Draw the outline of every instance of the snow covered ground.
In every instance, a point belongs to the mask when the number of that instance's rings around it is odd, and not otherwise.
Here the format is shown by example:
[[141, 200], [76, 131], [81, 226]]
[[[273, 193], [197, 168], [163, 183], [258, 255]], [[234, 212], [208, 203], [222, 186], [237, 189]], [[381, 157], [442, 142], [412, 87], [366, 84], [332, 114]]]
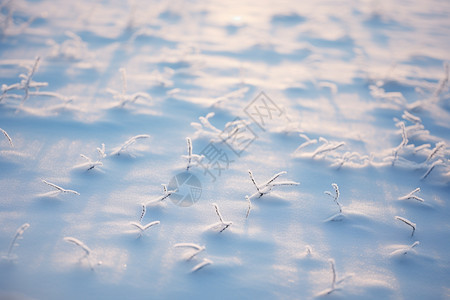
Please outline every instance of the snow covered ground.
[[[450, 299], [450, 118], [449, 68], [450, 24], [449, 1], [280, 1], [100, 1], [1, 0], [0, 5], [0, 225], [0, 299], [312, 299]], [[188, 136], [192, 142], [192, 156], [188, 150]], [[277, 179], [270, 181], [271, 177], [283, 171]]]

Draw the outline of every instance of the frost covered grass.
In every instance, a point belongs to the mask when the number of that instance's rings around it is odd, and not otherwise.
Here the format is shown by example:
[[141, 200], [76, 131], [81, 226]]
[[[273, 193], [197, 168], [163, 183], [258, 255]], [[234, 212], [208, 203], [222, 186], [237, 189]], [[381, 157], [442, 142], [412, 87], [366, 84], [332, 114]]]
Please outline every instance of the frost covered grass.
[[[232, 2], [107, 1], [58, 3], [54, 1], [13, 0], [0, 2], [0, 207], [0, 245], [4, 252], [0, 267], [0, 299], [144, 299], [148, 297], [162, 299], [311, 299], [319, 297], [350, 299], [448, 299], [449, 283], [448, 201], [450, 179], [449, 39], [449, 6], [438, 0], [400, 2], [334, 1]], [[30, 231], [18, 230], [19, 224], [33, 224]], [[56, 201], [47, 197], [65, 198], [77, 201]]]

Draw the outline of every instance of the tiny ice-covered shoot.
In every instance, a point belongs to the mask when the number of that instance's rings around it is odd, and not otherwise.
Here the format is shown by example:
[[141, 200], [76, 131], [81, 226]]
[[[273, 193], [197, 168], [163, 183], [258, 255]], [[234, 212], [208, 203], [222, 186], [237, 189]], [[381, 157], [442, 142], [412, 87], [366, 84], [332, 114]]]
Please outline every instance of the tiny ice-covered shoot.
[[191, 273], [194, 273], [198, 271], [208, 265], [212, 264], [214, 262], [206, 258], [204, 258], [203, 261], [198, 264], [191, 269]]
[[150, 136], [145, 134], [141, 135], [138, 135], [134, 136], [129, 139], [124, 143], [113, 151], [110, 155], [119, 155], [125, 151], [126, 151], [128, 147], [132, 145], [139, 139], [150, 138]]
[[105, 152], [105, 145], [103, 142], [101, 145], [101, 148], [97, 147], [96, 149], [99, 155], [100, 159], [102, 159], [106, 157], [107, 156]]
[[131, 225], [135, 227], [139, 230], [139, 237], [141, 237], [147, 229], [148, 229], [156, 225], [160, 224], [160, 221], [154, 221], [142, 226], [140, 223], [134, 222], [130, 222], [130, 226]]
[[406, 224], [412, 228], [412, 232], [411, 237], [413, 236], [416, 229], [416, 224], [407, 219], [403, 217], [398, 216], [394, 216], [396, 217], [394, 218], [400, 221], [401, 221]]
[[401, 127], [402, 142], [394, 149], [394, 156], [392, 161], [392, 165], [393, 167], [395, 163], [398, 158], [398, 152], [407, 145], [408, 141], [405, 125], [403, 122], [399, 122], [397, 125]]
[[86, 259], [88, 263], [91, 270], [93, 271], [94, 269], [92, 264], [90, 260], [91, 249], [85, 244], [81, 241], [80, 240], [73, 237], [64, 237], [64, 240], [67, 242], [75, 244], [77, 246], [83, 250], [85, 254], [84, 255], [80, 260], [84, 258]]
[[339, 209], [339, 213], [342, 213], [342, 206], [338, 200], [339, 200], [340, 193], [338, 185], [335, 183], [333, 183], [331, 184], [334, 189], [334, 195], [333, 193], [329, 191], [327, 191], [323, 192], [333, 198], [334, 202], [338, 205]]
[[219, 210], [219, 208], [217, 204], [215, 203], [211, 204], [214, 206], [215, 210], [216, 213], [219, 218], [219, 222], [212, 225], [213, 228], [217, 228], [217, 227], [221, 228], [219, 232], [221, 233], [233, 224], [233, 222], [229, 221], [224, 221], [224, 220]]
[[187, 155], [183, 155], [182, 157], [187, 159], [187, 165], [186, 170], [189, 171], [190, 167], [191, 167], [193, 162], [197, 163], [201, 161], [202, 160], [204, 156], [203, 155], [193, 154], [193, 150], [192, 143], [191, 139], [188, 137], [186, 137], [187, 147]]
[[113, 95], [114, 99], [119, 101], [118, 105], [117, 106], [121, 108], [122, 108], [128, 103], [132, 103], [136, 102], [139, 98], [150, 100], [152, 99], [151, 96], [146, 93], [142, 92], [138, 92], [133, 94], [127, 94], [127, 78], [126, 71], [124, 68], [120, 68], [119, 71], [121, 74], [122, 87], [122, 91], [120, 92], [110, 88], [106, 90], [109, 93]]
[[320, 136], [319, 141], [324, 143], [316, 149], [311, 158], [314, 158], [319, 155], [325, 153], [330, 152], [336, 150], [341, 147], [345, 145], [345, 143], [343, 142], [330, 142], [326, 139]]
[[250, 169], [249, 171], [248, 169], [249, 176], [257, 191], [257, 192], [250, 196], [249, 198], [257, 197], [259, 198], [266, 194], [270, 193], [273, 188], [273, 187], [277, 186], [298, 185], [299, 185], [299, 183], [292, 181], [275, 182], [276, 179], [280, 176], [287, 173], [286, 171], [283, 171], [276, 174], [263, 184], [262, 185], [258, 185], [255, 180], [253, 174]]
[[421, 178], [421, 180], [425, 180], [437, 165], [438, 166], [445, 164], [444, 163], [441, 159], [438, 160], [434, 161], [429, 167], [428, 169]]
[[174, 193], [176, 193], [176, 190], [168, 190], [166, 185], [165, 184], [161, 184], [163, 188], [163, 194], [155, 199], [150, 200], [141, 204], [142, 209], [141, 212], [140, 220], [141, 222], [146, 213], [146, 209], [148, 205], [152, 205], [160, 202], [171, 196]]
[[246, 218], [248, 218], [250, 211], [252, 207], [252, 205], [250, 197], [247, 195], [245, 197], [247, 201], [248, 205], [248, 208], [246, 214]]
[[430, 161], [437, 156], [438, 156], [439, 152], [440, 152], [445, 149], [446, 145], [445, 142], [442, 141], [437, 143], [436, 144], [435, 148], [431, 150], [431, 152], [428, 156], [426, 160], [427, 162]]
[[190, 260], [192, 259], [198, 254], [206, 249], [206, 247], [205, 246], [201, 246], [193, 243], [178, 243], [174, 245], [174, 247], [179, 248], [189, 248], [193, 250], [186, 253], [185, 258], [186, 260]]
[[398, 200], [406, 200], [411, 199], [416, 200], [420, 202], [424, 202], [424, 199], [419, 197], [415, 195], [418, 192], [420, 192], [420, 188], [418, 187], [409, 193], [405, 195], [398, 198]]
[[89, 170], [93, 169], [98, 166], [103, 166], [103, 164], [100, 160], [94, 161], [90, 158], [83, 154], [80, 154], [80, 156], [86, 160], [86, 162], [79, 165], [75, 166], [75, 168], [87, 168], [87, 170]]
[[391, 256], [404, 255], [409, 254], [407, 253], [413, 251], [413, 247], [414, 248], [421, 243], [418, 240], [411, 245], [404, 247], [402, 247], [390, 253]]
[[14, 147], [12, 140], [6, 131], [1, 128], [0, 127], [0, 132], [2, 132], [4, 136], [5, 136], [9, 143], [11, 147]]
[[339, 280], [337, 280], [337, 277], [335, 268], [335, 264], [333, 259], [330, 259], [329, 261], [331, 269], [332, 277], [331, 287], [330, 288], [325, 290], [320, 293], [319, 292], [319, 296], [329, 295], [330, 294], [338, 290], [339, 290], [338, 285], [348, 278], [352, 276], [353, 275], [349, 275]]
[[55, 184], [49, 182], [45, 180], [42, 180], [42, 182], [52, 187], [57, 190], [48, 193], [45, 195], [50, 196], [55, 196], [61, 193], [71, 193], [76, 195], [80, 195], [81, 194], [76, 191], [67, 189], [65, 189]]
[[14, 257], [12, 257], [12, 252], [14, 248], [14, 247], [18, 245], [17, 241], [22, 238], [22, 236], [26, 229], [27, 229], [31, 226], [29, 225], [31, 224], [25, 223], [18, 228], [12, 240], [8, 249], [8, 252], [5, 258], [9, 260], [10, 260]]

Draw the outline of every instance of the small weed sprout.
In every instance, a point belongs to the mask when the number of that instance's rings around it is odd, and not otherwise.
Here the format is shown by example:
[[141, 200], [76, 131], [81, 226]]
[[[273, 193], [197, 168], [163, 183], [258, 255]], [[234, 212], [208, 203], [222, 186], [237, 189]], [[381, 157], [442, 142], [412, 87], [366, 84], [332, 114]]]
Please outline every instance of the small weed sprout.
[[330, 142], [326, 139], [320, 136], [319, 141], [324, 143], [316, 149], [314, 153], [312, 153], [312, 157], [310, 158], [315, 158], [315, 157], [324, 153], [330, 152], [336, 150], [341, 147], [345, 145], [345, 143], [343, 142]]
[[270, 193], [274, 187], [278, 186], [299, 185], [299, 183], [292, 181], [275, 182], [276, 179], [280, 176], [287, 173], [286, 171], [283, 171], [276, 174], [263, 184], [262, 185], [258, 185], [255, 180], [253, 174], [251, 170], [248, 170], [249, 176], [257, 191], [257, 192], [250, 196], [249, 198], [259, 197], [257, 198], [259, 198], [266, 194]]
[[198, 271], [206, 266], [211, 264], [214, 262], [209, 259], [205, 258], [202, 261], [191, 269], [191, 273], [194, 273]]
[[393, 167], [395, 163], [398, 158], [398, 152], [407, 145], [408, 141], [407, 135], [406, 133], [405, 124], [402, 122], [400, 122], [396, 124], [401, 127], [402, 142], [394, 149], [394, 154], [393, 152], [394, 157], [393, 158], [392, 165]]
[[213, 117], [214, 117], [215, 113], [214, 112], [210, 112], [205, 116], [200, 116], [199, 119], [200, 123], [195, 122], [191, 122], [191, 126], [197, 130], [194, 134], [193, 139], [195, 139], [203, 136], [212, 138], [213, 139], [217, 138], [222, 131], [220, 130], [210, 123], [209, 119]]
[[80, 262], [82, 259], [86, 259], [88, 263], [91, 270], [93, 271], [94, 269], [90, 259], [91, 249], [82, 242], [79, 240], [73, 237], [64, 237], [64, 240], [69, 243], [73, 243], [74, 244], [83, 250], [85, 254], [84, 255], [84, 256], [80, 258]]
[[141, 237], [147, 229], [148, 229], [156, 225], [160, 224], [160, 221], [154, 221], [142, 226], [140, 223], [134, 222], [130, 222], [130, 226], [131, 225], [135, 227], [139, 230], [139, 237]]
[[140, 219], [141, 222], [146, 213], [146, 208], [148, 205], [152, 205], [160, 202], [171, 196], [174, 193], [176, 193], [176, 190], [168, 190], [166, 185], [165, 184], [161, 184], [163, 188], [163, 194], [155, 199], [153, 199], [147, 202], [141, 204], [142, 208]]
[[318, 142], [317, 139], [310, 139], [307, 135], [303, 134], [299, 134], [300, 137], [306, 140], [305, 142], [304, 142], [299, 146], [297, 148], [294, 152], [294, 153], [297, 152], [303, 148], [304, 148], [310, 145], [315, 144]]
[[338, 200], [339, 200], [340, 194], [339, 188], [337, 184], [335, 183], [333, 183], [331, 184], [334, 189], [334, 195], [333, 193], [329, 191], [327, 191], [323, 192], [333, 198], [334, 202], [338, 205], [339, 209], [339, 213], [342, 213], [342, 206]]
[[7, 86], [8, 85], [2, 85], [1, 89], [2, 93], [0, 96], [0, 102], [5, 98], [18, 98], [18, 95], [7, 95], [6, 93], [13, 90], [24, 90], [24, 95], [21, 101], [21, 106], [28, 98], [31, 93], [30, 89], [34, 88], [36, 90], [42, 87], [48, 86], [48, 83], [44, 82], [36, 82], [32, 80], [33, 74], [37, 71], [41, 57], [37, 57], [32, 67], [25, 67], [29, 70], [27, 74], [20, 74], [19, 77], [22, 78], [21, 82]]
[[189, 248], [193, 250], [186, 253], [184, 257], [185, 257], [186, 260], [191, 260], [197, 255], [201, 252], [205, 250], [206, 248], [205, 246], [201, 246], [193, 243], [178, 243], [174, 245], [174, 247], [179, 248]]
[[150, 136], [145, 134], [141, 135], [138, 135], [134, 136], [129, 139], [124, 143], [113, 151], [110, 155], [112, 156], [115, 155], [119, 155], [125, 151], [126, 151], [128, 147], [134, 144], [139, 139], [150, 138]]
[[211, 226], [213, 228], [221, 228], [219, 232], [221, 233], [233, 224], [233, 222], [229, 221], [224, 221], [219, 209], [218, 205], [215, 203], [211, 204], [214, 206], [215, 210], [216, 213], [219, 218], [220, 222], [216, 223]]
[[245, 197], [247, 201], [248, 205], [248, 208], [246, 214], [246, 218], [248, 218], [250, 211], [252, 207], [252, 205], [250, 197], [247, 195]]
[[121, 75], [122, 87], [122, 91], [120, 92], [117, 91], [112, 89], [107, 89], [106, 91], [111, 94], [112, 94], [114, 99], [119, 101], [118, 107], [122, 108], [128, 103], [133, 103], [137, 101], [137, 99], [141, 98], [149, 100], [153, 99], [151, 97], [151, 96], [146, 93], [142, 92], [138, 92], [131, 95], [127, 94], [127, 78], [126, 71], [124, 68], [120, 68], [119, 71]]
[[403, 217], [398, 216], [394, 216], [396, 217], [394, 218], [400, 221], [401, 221], [406, 224], [412, 228], [412, 232], [411, 237], [413, 236], [416, 229], [416, 224], [407, 219]]
[[411, 199], [416, 200], [420, 202], [424, 202], [424, 199], [419, 197], [415, 195], [418, 192], [420, 192], [420, 188], [418, 187], [409, 193], [405, 195], [398, 198], [398, 200], [406, 200]]
[[86, 160], [86, 162], [75, 166], [74, 168], [78, 168], [85, 169], [85, 167], [88, 171], [92, 169], [93, 169], [98, 166], [103, 166], [103, 164], [100, 160], [94, 161], [90, 158], [83, 154], [80, 154], [80, 156]]
[[102, 147], [101, 148], [97, 147], [96, 149], [99, 155], [100, 159], [102, 159], [106, 157], [107, 156], [105, 152], [105, 144], [103, 143], [101, 145]]
[[421, 180], [425, 180], [437, 165], [438, 166], [445, 164], [444, 163], [441, 159], [438, 160], [434, 161], [429, 167], [428, 169], [421, 178]]
[[65, 189], [55, 184], [49, 182], [45, 180], [43, 180], [41, 181], [57, 190], [53, 191], [52, 191], [44, 195], [49, 196], [54, 196], [58, 195], [62, 193], [71, 193], [76, 195], [80, 195], [81, 194], [76, 191], [67, 189]]
[[193, 154], [193, 150], [192, 143], [191, 139], [188, 137], [186, 137], [187, 147], [187, 155], [183, 155], [182, 157], [187, 159], [187, 165], [186, 170], [189, 171], [190, 167], [191, 167], [193, 162], [198, 163], [205, 157], [202, 155]]
[[14, 147], [12, 140], [6, 131], [1, 128], [0, 127], [0, 132], [2, 132], [4, 136], [5, 136], [9, 143], [11, 147]]
[[445, 142], [441, 141], [441, 142], [436, 143], [435, 148], [431, 150], [431, 152], [428, 156], [426, 160], [426, 162], [428, 162], [430, 161], [437, 156], [437, 157], [441, 157], [437, 155], [440, 151], [444, 151], [446, 147], [446, 146]]
[[414, 250], [412, 249], [414, 248], [420, 244], [420, 243], [418, 240], [411, 245], [405, 247], [401, 247], [401, 248], [396, 250], [389, 254], [392, 256], [403, 255], [409, 254], [408, 253]]
[[5, 258], [5, 259], [10, 260], [12, 260], [14, 257], [12, 255], [13, 250], [15, 246], [19, 246], [18, 245], [17, 241], [23, 238], [22, 237], [22, 236], [26, 229], [27, 229], [31, 226], [29, 225], [31, 224], [25, 223], [18, 228], [15, 235], [12, 240], [9, 247], [8, 252]]
[[421, 124], [422, 122], [421, 118], [414, 115], [405, 110], [403, 113], [402, 118], [416, 124]]
[[337, 280], [336, 272], [335, 267], [335, 263], [333, 259], [330, 259], [329, 261], [331, 269], [332, 275], [332, 279], [331, 286], [330, 288], [323, 291], [324, 292], [319, 293], [319, 296], [323, 296], [328, 295], [338, 290], [340, 289], [336, 286], [338, 285], [348, 278], [352, 276], [353, 275], [349, 275], [343, 278], [338, 281]]

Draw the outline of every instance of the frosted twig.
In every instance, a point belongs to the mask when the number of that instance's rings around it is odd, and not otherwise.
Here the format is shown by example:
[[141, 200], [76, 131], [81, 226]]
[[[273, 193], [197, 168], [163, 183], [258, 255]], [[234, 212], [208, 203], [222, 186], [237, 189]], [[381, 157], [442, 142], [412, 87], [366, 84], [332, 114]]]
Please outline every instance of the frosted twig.
[[299, 183], [292, 181], [275, 182], [276, 179], [280, 176], [287, 173], [286, 171], [283, 171], [276, 174], [263, 184], [262, 185], [258, 185], [255, 180], [253, 174], [250, 169], [249, 171], [248, 169], [249, 176], [257, 191], [256, 193], [250, 196], [250, 198], [257, 197], [255, 196], [261, 197], [266, 194], [270, 193], [273, 188], [273, 187], [277, 186], [294, 185], [299, 185]]
[[248, 208], [246, 214], [246, 218], [248, 218], [250, 211], [252, 207], [252, 205], [250, 197], [247, 195], [245, 197], [247, 201], [248, 205]]
[[438, 152], [444, 149], [445, 149], [446, 145], [445, 142], [441, 141], [441, 142], [436, 143], [435, 147], [428, 156], [426, 160], [426, 161], [430, 161], [431, 160], [436, 156], [437, 156]]
[[[32, 77], [37, 70], [40, 61], [40, 57], [37, 57], [32, 67], [27, 67], [29, 73], [25, 74], [20, 74], [19, 77], [23, 79], [18, 83], [8, 86], [3, 84], [1, 88], [3, 93], [0, 96], [0, 102], [5, 97], [7, 92], [13, 90], [23, 90], [25, 93], [21, 101], [21, 106], [29, 97], [30, 93], [30, 89], [33, 88], [37, 89], [49, 85], [45, 82], [36, 82], [32, 80]], [[12, 97], [15, 98], [17, 97]]]
[[174, 245], [174, 247], [179, 248], [190, 248], [194, 250], [193, 252], [189, 252], [187, 256], [186, 254], [186, 260], [190, 260], [192, 259], [198, 254], [206, 249], [206, 247], [205, 246], [201, 246], [193, 243], [178, 243]]
[[403, 113], [402, 118], [411, 122], [414, 123], [418, 124], [422, 122], [420, 118], [421, 117], [418, 117], [412, 114], [405, 110]]
[[111, 155], [119, 155], [123, 152], [127, 150], [128, 147], [132, 145], [139, 139], [150, 138], [150, 136], [145, 134], [141, 135], [138, 135], [134, 136], [129, 139], [119, 147], [110, 154]]
[[96, 149], [99, 155], [100, 159], [102, 159], [106, 157], [107, 156], [105, 152], [105, 144], [103, 143], [101, 145], [102, 147], [101, 148], [97, 147]]
[[133, 103], [138, 100], [137, 99], [141, 98], [149, 100], [153, 99], [151, 97], [151, 96], [146, 93], [142, 92], [138, 92], [130, 95], [126, 93], [127, 91], [127, 84], [126, 71], [124, 68], [120, 68], [119, 71], [121, 74], [122, 87], [122, 91], [121, 92], [117, 92], [116, 90], [111, 89], [107, 89], [106, 91], [111, 94], [113, 95], [114, 99], [119, 100], [118, 108], [119, 107], [123, 107], [128, 103]]
[[212, 105], [213, 107], [217, 107], [218, 106], [223, 102], [230, 101], [228, 100], [234, 99], [238, 99], [243, 98], [245, 94], [249, 89], [248, 87], [244, 87], [237, 90], [231, 92], [223, 96], [216, 98], [214, 103]]
[[339, 142], [331, 143], [327, 140], [326, 139], [321, 137], [320, 139], [319, 137], [319, 141], [324, 142], [324, 144], [318, 147], [314, 153], [312, 154], [312, 158], [316, 157], [316, 156], [324, 153], [333, 151], [345, 145], [345, 143], [343, 142]]
[[193, 273], [196, 272], [201, 269], [208, 265], [212, 264], [214, 262], [206, 258], [204, 258], [203, 261], [198, 264], [191, 269], [192, 274]]
[[394, 157], [392, 163], [392, 167], [394, 164], [398, 157], [398, 153], [401, 149], [407, 145], [408, 141], [407, 134], [406, 135], [405, 125], [403, 122], [399, 122], [398, 124], [401, 128], [402, 141], [394, 150]]
[[86, 162], [81, 164], [74, 167], [75, 168], [87, 168], [87, 170], [90, 170], [96, 167], [97, 166], [103, 166], [103, 164], [100, 160], [94, 161], [90, 158], [83, 154], [80, 154], [80, 156], [86, 160], [88, 161]]
[[201, 116], [199, 118], [200, 123], [195, 122], [191, 122], [191, 124], [189, 124], [197, 130], [194, 134], [193, 139], [203, 136], [214, 138], [218, 136], [222, 131], [220, 130], [210, 123], [209, 119], [213, 117], [214, 117], [215, 113], [213, 112], [209, 112], [205, 117]]
[[420, 243], [421, 242], [417, 241], [412, 244], [412, 245], [404, 247], [401, 248], [396, 250], [389, 254], [392, 256], [401, 255], [405, 255], [409, 252], [413, 250], [413, 248], [420, 244]]
[[303, 148], [304, 148], [312, 144], [316, 144], [317, 143], [317, 139], [311, 139], [307, 136], [304, 134], [300, 134], [298, 135], [306, 140], [305, 142], [304, 142], [299, 146], [297, 148], [294, 152], [296, 152]]
[[339, 202], [338, 200], [340, 195], [340, 193], [338, 185], [335, 183], [333, 183], [331, 184], [335, 191], [334, 195], [329, 191], [325, 191], [324, 193], [332, 197], [334, 201], [338, 206], [339, 208], [339, 212], [342, 213], [342, 206]]
[[395, 216], [395, 219], [399, 220], [400, 221], [401, 221], [406, 224], [412, 228], [412, 232], [411, 236], [413, 236], [416, 229], [416, 224], [405, 218], [397, 216]]
[[0, 130], [4, 135], [7, 139], [11, 147], [14, 147], [12, 140], [6, 131], [1, 128], [0, 129]]
[[66, 189], [63, 188], [55, 184], [49, 182], [45, 180], [43, 180], [41, 181], [57, 190], [55, 191], [57, 194], [62, 193], [71, 193], [76, 195], [80, 195], [77, 191]]
[[[217, 204], [215, 203], [211, 204], [215, 207], [216, 214], [218, 215], [220, 222], [213, 225], [218, 225], [222, 227], [222, 230], [221, 228], [220, 233], [227, 229], [229, 227], [234, 223], [230, 221], [224, 221], [222, 216], [219, 210], [219, 208]], [[215, 227], [217, 226], [212, 226]]]
[[7, 257], [9, 259], [11, 259], [11, 254], [14, 247], [18, 245], [16, 242], [17, 242], [17, 240], [21, 239], [23, 234], [26, 229], [30, 227], [30, 224], [26, 223], [25, 223], [18, 228], [14, 237], [11, 242], [8, 250]]
[[155, 204], [164, 200], [168, 197], [170, 197], [174, 192], [175, 194], [177, 190], [168, 190], [166, 185], [165, 184], [161, 184], [163, 187], [163, 194], [155, 199], [153, 199], [147, 202], [141, 204], [142, 209], [141, 212], [140, 220], [141, 222], [146, 213], [146, 207], [149, 205]]
[[440, 159], [435, 161], [434, 161], [429, 168], [422, 177], [421, 180], [423, 180], [427, 178], [428, 176], [436, 166], [444, 164], [442, 163], [444, 162]]
[[196, 163], [200, 162], [203, 158], [205, 156], [201, 155], [193, 154], [193, 150], [192, 143], [191, 139], [188, 137], [186, 137], [187, 147], [187, 155], [183, 155], [182, 157], [187, 159], [188, 160], [186, 169], [188, 172], [190, 168], [193, 161], [197, 162]]
[[423, 201], [425, 200], [413, 194], [420, 192], [420, 188], [418, 187], [409, 193], [405, 195], [398, 198], [398, 200], [402, 200], [413, 199], [421, 202], [425, 202]]
[[64, 237], [64, 240], [67, 242], [72, 243], [76, 245], [82, 249], [85, 253], [83, 257], [80, 259], [86, 258], [87, 261], [92, 271], [94, 270], [91, 262], [89, 258], [90, 254], [91, 254], [91, 250], [89, 247], [79, 240], [73, 237]]
[[326, 295], [328, 295], [336, 291], [340, 289], [336, 286], [338, 285], [348, 278], [352, 276], [353, 275], [349, 275], [337, 281], [336, 271], [335, 268], [335, 264], [333, 259], [330, 259], [329, 261], [331, 269], [332, 275], [332, 279], [331, 286], [329, 289], [322, 291], [324, 292], [319, 293], [319, 296]]
[[161, 224], [160, 223], [160, 221], [154, 221], [142, 226], [140, 223], [134, 222], [130, 222], [131, 225], [139, 229], [139, 236], [142, 236], [147, 229], [155, 225]]

